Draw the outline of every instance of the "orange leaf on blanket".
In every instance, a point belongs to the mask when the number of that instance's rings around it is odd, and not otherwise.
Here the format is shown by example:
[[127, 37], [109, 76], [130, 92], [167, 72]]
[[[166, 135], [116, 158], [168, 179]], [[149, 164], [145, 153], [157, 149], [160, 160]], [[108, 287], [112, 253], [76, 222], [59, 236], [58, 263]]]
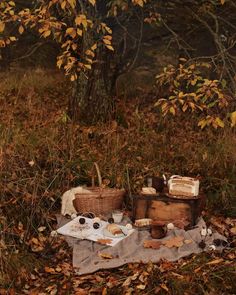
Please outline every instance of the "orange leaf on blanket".
[[145, 240], [143, 244], [144, 247], [146, 248], [159, 249], [162, 244], [161, 242], [152, 240]]
[[111, 259], [114, 257], [110, 254], [106, 253], [100, 253], [98, 255], [102, 258], [107, 259]]
[[104, 245], [108, 245], [112, 243], [112, 239], [99, 239], [96, 241], [100, 244]]
[[184, 238], [180, 236], [176, 236], [178, 237], [174, 237], [168, 240], [162, 241], [162, 244], [169, 248], [176, 247], [177, 247], [177, 248], [182, 246], [183, 244], [183, 242]]
[[184, 240], [184, 243], [188, 245], [189, 244], [193, 242], [191, 241], [193, 240], [188, 239]]

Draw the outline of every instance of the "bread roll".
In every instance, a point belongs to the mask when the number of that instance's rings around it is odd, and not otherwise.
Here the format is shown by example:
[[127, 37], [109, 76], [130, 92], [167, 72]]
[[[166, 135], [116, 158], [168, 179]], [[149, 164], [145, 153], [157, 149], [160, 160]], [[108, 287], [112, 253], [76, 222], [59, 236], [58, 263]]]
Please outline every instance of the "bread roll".
[[116, 235], [122, 234], [122, 230], [115, 224], [108, 224], [106, 228], [111, 234]]

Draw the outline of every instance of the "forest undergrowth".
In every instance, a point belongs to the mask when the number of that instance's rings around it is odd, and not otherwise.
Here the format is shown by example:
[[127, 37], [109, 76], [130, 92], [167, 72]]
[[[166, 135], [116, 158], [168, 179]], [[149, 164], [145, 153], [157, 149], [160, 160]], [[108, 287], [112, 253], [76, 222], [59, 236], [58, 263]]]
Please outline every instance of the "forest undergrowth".
[[[0, 73], [0, 193], [0, 229], [1, 233], [0, 246], [0, 294], [154, 294], [236, 294], [235, 276], [236, 244], [234, 228], [236, 227], [236, 137], [235, 128], [213, 129], [198, 129], [196, 115], [187, 114], [163, 118], [154, 105], [155, 99], [136, 98], [116, 101], [113, 120], [92, 126], [72, 123], [66, 113], [67, 102], [71, 92], [69, 84], [60, 73], [39, 69], [24, 72]], [[98, 272], [92, 275], [79, 277], [75, 275], [71, 262], [72, 251], [62, 238], [50, 238], [50, 233], [56, 226], [55, 214], [60, 212], [60, 198], [64, 191], [78, 185], [91, 185], [91, 180], [94, 176], [93, 162], [98, 163], [105, 184], [111, 187], [124, 187], [128, 193], [140, 190], [146, 175], [170, 175], [175, 174], [200, 177], [201, 189], [207, 196], [207, 205], [204, 213], [206, 221], [229, 239], [232, 247], [222, 253], [215, 252], [192, 256], [175, 263], [162, 261], [158, 264], [130, 264], [118, 269]], [[127, 197], [127, 209], [130, 201]]]

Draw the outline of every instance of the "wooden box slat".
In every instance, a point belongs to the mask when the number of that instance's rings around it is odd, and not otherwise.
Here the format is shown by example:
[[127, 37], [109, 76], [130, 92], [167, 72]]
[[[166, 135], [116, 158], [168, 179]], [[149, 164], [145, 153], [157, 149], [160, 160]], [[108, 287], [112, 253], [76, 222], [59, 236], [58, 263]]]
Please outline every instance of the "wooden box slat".
[[189, 225], [194, 226], [196, 223], [197, 218], [201, 213], [203, 206], [205, 196], [201, 195], [194, 199], [178, 199], [172, 198], [165, 194], [159, 194], [154, 195], [139, 195], [133, 196], [133, 219], [149, 218], [163, 222], [173, 222], [181, 220], [185, 220], [189, 222]]

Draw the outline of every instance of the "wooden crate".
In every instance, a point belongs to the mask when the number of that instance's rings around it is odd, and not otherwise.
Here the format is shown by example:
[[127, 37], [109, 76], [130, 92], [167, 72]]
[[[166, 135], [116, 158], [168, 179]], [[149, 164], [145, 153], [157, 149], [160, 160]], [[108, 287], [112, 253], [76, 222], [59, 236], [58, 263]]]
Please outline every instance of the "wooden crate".
[[205, 200], [205, 196], [203, 195], [190, 199], [186, 199], [174, 198], [170, 197], [166, 194], [162, 194], [148, 195], [133, 195], [133, 219], [151, 218], [151, 219], [167, 223], [171, 222], [174, 223], [180, 222], [181, 220], [186, 222], [186, 225], [194, 226], [198, 217], [199, 217], [204, 206]]

